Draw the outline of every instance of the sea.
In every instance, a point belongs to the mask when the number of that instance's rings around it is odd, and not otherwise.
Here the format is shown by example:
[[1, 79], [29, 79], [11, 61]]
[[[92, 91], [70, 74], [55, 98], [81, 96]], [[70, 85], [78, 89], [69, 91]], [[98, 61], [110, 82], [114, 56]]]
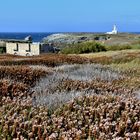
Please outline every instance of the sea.
[[[51, 32], [41, 33], [42, 32], [34, 33], [29, 32], [27, 33], [8, 33], [4, 32], [3, 34], [1, 31], [0, 35], [0, 39], [15, 39], [19, 40], [17, 39], [22, 40], [26, 37], [30, 35], [32, 36], [33, 42], [42, 42], [45, 37], [50, 36], [48, 35], [54, 34], [54, 32], [52, 33]], [[140, 34], [140, 32], [131, 32], [134, 34]]]
[[26, 39], [24, 38], [30, 35], [32, 36], [33, 42], [42, 42], [44, 38], [52, 34], [55, 34], [53, 33], [33, 33], [29, 32], [31, 33], [0, 33], [0, 39], [14, 39], [21, 40]]

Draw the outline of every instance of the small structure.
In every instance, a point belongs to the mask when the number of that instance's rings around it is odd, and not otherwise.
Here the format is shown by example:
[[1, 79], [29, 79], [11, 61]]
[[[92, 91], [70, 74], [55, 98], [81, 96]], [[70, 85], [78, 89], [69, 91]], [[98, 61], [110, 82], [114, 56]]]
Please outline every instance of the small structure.
[[21, 40], [9, 39], [1, 40], [1, 42], [5, 42], [6, 46], [6, 53], [8, 54], [19, 55], [24, 56], [28, 56], [39, 55], [43, 53], [52, 53], [56, 50], [53, 48], [54, 47], [48, 44], [38, 42], [34, 42], [30, 41], [32, 40], [30, 36], [29, 36], [24, 39], [26, 40]]
[[39, 55], [40, 53], [40, 45], [41, 44], [37, 43], [36, 44], [24, 41], [7, 41], [6, 44], [6, 53], [10, 54], [19, 55], [26, 56]]
[[23, 40], [28, 41], [32, 41], [32, 38], [30, 34], [29, 36], [25, 37], [25, 39]]
[[114, 25], [113, 28], [114, 29], [110, 32], [106, 32], [106, 34], [117, 34], [118, 32], [116, 25]]

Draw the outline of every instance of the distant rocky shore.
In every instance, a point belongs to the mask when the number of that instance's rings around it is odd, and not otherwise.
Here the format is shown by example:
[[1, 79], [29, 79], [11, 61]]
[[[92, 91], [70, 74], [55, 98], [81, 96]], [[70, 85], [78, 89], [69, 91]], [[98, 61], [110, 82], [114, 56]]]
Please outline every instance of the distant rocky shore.
[[105, 35], [90, 34], [80, 33], [82, 34], [78, 33], [80, 34], [76, 33], [62, 33], [60, 34], [53, 34], [43, 39], [44, 42], [51, 43], [56, 46], [60, 46], [64, 44], [74, 44], [83, 42], [93, 40], [100, 41], [98, 40], [102, 41], [100, 40], [106, 40], [110, 39], [110, 37]]
[[102, 34], [98, 33], [100, 34], [94, 33], [60, 33], [56, 34], [53, 34], [49, 36], [44, 38], [43, 41], [47, 43], [52, 44], [54, 46], [63, 47], [67, 45], [68, 44], [74, 44], [83, 42], [88, 41], [96, 41], [102, 43], [106, 45], [124, 45], [134, 43], [140, 41], [140, 35], [136, 34], [122, 33], [115, 35]]

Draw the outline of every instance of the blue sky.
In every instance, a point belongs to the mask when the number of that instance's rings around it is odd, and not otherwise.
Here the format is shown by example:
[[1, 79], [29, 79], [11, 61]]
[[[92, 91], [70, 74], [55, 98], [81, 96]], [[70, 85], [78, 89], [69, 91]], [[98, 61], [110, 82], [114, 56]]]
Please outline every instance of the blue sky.
[[140, 31], [140, 0], [0, 0], [0, 32], [102, 32], [111, 31], [113, 24], [117, 24], [119, 31], [124, 32], [136, 32]]

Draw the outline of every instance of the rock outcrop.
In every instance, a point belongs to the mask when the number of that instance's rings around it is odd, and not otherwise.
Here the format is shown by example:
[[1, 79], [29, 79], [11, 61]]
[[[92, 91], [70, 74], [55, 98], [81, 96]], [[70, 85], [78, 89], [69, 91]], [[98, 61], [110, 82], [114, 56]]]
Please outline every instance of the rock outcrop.
[[70, 44], [74, 44], [83, 42], [88, 41], [95, 41], [105, 44], [103, 45], [108, 45], [110, 46], [115, 45], [119, 45], [130, 44], [139, 42], [140, 38], [140, 35], [138, 34], [121, 33], [120, 33], [116, 35], [112, 35], [97, 33], [61, 33], [57, 34], [53, 34], [43, 39], [44, 42], [47, 43], [48, 43], [54, 46], [59, 47], [65, 47]]
[[89, 38], [88, 37], [75, 34], [53, 34], [43, 39], [44, 42], [51, 43], [54, 45], [56, 44], [60, 45], [58, 44], [73, 44], [78, 43], [89, 40]]

